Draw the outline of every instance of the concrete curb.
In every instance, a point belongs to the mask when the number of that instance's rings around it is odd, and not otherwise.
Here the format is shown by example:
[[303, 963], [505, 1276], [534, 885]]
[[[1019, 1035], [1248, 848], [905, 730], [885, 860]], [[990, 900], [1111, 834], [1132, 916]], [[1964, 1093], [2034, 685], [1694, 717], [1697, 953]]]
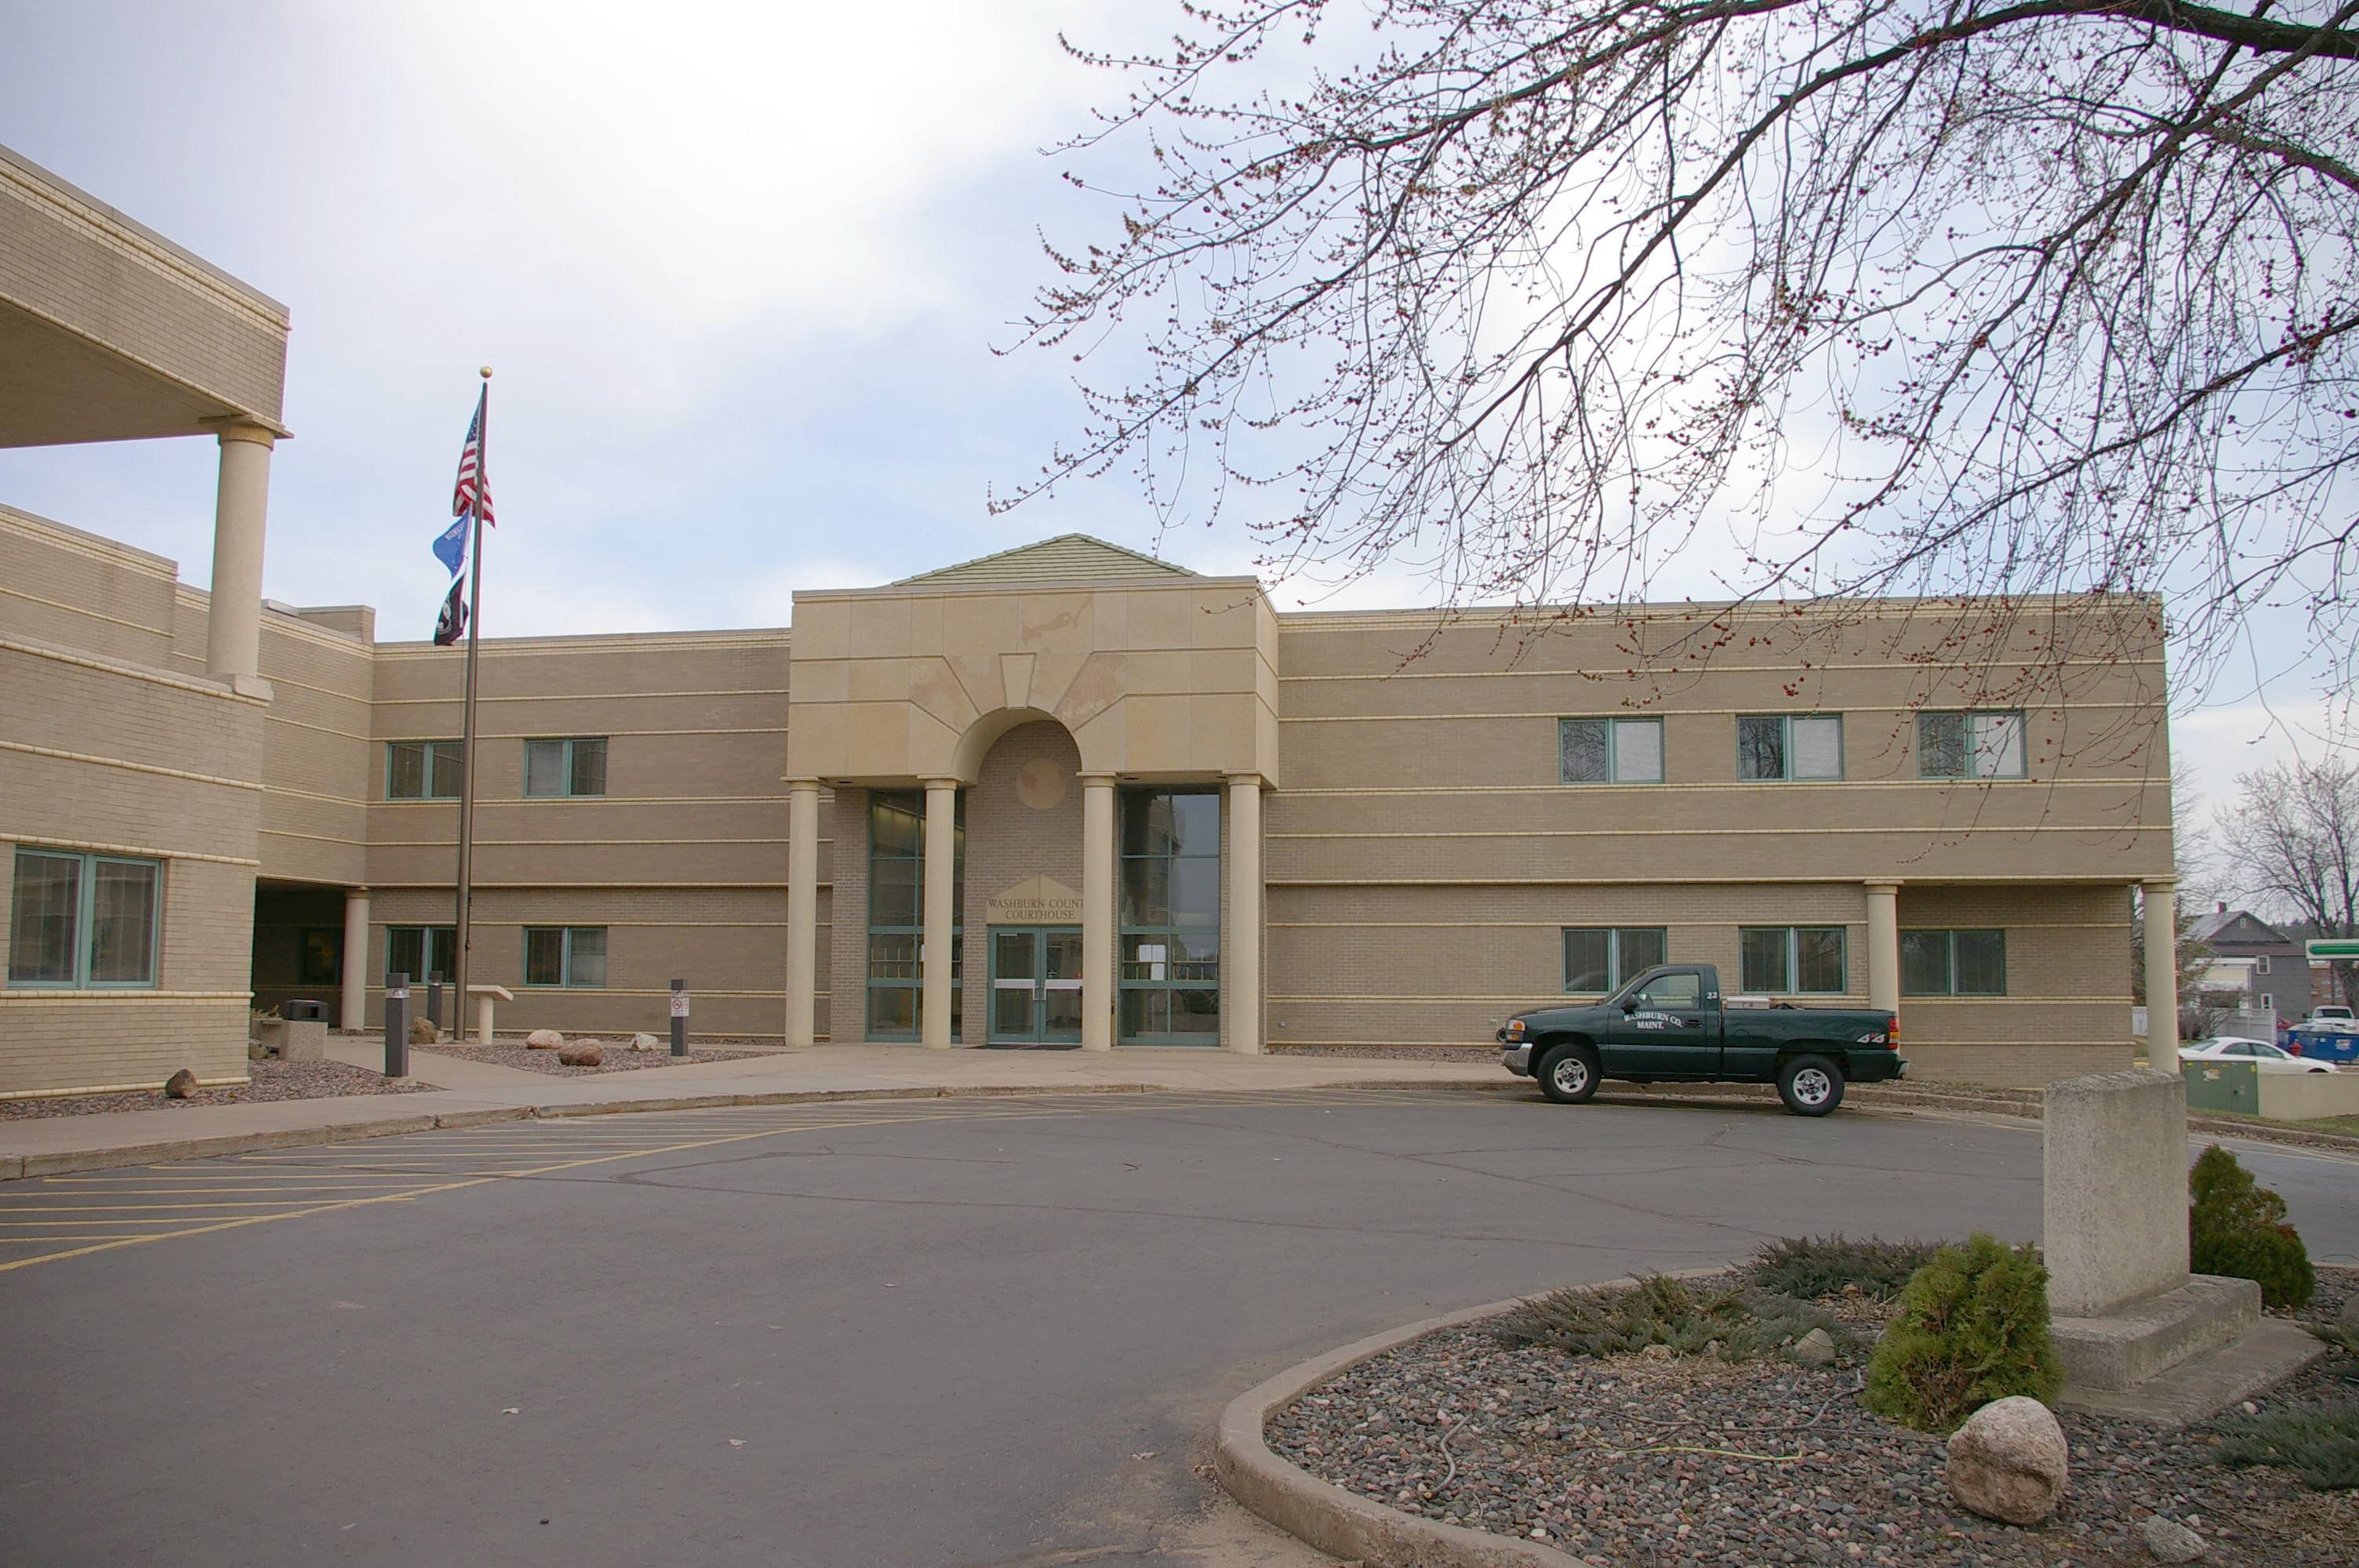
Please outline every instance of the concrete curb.
[[[1281, 1371], [1230, 1401], [1219, 1417], [1213, 1466], [1222, 1487], [1251, 1512], [1330, 1555], [1377, 1568], [1585, 1568], [1581, 1560], [1549, 1545], [1434, 1521], [1403, 1512], [1313, 1476], [1273, 1454], [1263, 1438], [1270, 1416], [1360, 1363], [1427, 1335], [1498, 1315], [1528, 1298], [1518, 1297], [1461, 1310], [1378, 1333]], [[1690, 1280], [1724, 1272], [1725, 1266], [1671, 1271], [1668, 1277]], [[1625, 1276], [1582, 1289], [1604, 1289], [1636, 1283], [1635, 1276]]]
[[592, 1102], [565, 1102], [379, 1118], [349, 1123], [168, 1140], [103, 1149], [0, 1157], [0, 1181], [130, 1167], [270, 1150], [317, 1146], [440, 1130], [463, 1129], [502, 1122], [734, 1107], [1042, 1095], [1150, 1094], [1161, 1091], [1158, 1086], [1141, 1083], [1069, 1086], [920, 1086], [886, 1088], [731, 1093]]

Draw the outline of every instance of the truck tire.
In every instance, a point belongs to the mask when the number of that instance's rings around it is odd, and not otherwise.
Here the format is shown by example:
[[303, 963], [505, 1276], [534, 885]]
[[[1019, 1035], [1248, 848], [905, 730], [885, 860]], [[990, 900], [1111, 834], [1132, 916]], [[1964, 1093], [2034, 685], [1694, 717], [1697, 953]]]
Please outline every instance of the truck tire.
[[1535, 1075], [1544, 1095], [1557, 1104], [1582, 1104], [1593, 1098], [1600, 1087], [1599, 1061], [1593, 1049], [1584, 1044], [1569, 1044], [1552, 1048], [1542, 1056]]
[[1788, 1059], [1778, 1067], [1777, 1087], [1782, 1101], [1792, 1114], [1808, 1117], [1823, 1117], [1841, 1106], [1846, 1086], [1841, 1067], [1827, 1056], [1803, 1054]]

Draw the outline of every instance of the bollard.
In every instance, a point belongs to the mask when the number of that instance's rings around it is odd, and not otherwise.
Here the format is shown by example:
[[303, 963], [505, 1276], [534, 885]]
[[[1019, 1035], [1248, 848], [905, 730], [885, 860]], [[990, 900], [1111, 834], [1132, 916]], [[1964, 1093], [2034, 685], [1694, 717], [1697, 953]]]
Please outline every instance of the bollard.
[[440, 1033], [442, 1021], [441, 1005], [444, 977], [440, 971], [429, 971], [425, 1017]]
[[408, 975], [405, 972], [388, 972], [385, 995], [385, 1077], [402, 1078], [408, 1076]]
[[686, 1037], [690, 1001], [683, 979], [673, 979], [670, 982], [669, 1014], [670, 1040], [670, 1054], [675, 1057], [684, 1057], [688, 1054]]

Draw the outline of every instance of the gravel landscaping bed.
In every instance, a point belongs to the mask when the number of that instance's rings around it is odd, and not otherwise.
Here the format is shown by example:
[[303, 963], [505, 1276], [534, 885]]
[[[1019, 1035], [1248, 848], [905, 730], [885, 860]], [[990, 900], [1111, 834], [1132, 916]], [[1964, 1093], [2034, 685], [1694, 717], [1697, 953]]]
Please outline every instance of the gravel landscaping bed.
[[671, 1056], [668, 1044], [651, 1053], [630, 1051], [626, 1038], [620, 1042], [601, 1040], [604, 1062], [598, 1067], [568, 1067], [558, 1063], [556, 1050], [532, 1050], [520, 1044], [497, 1044], [487, 1047], [450, 1043], [413, 1048], [417, 1051], [566, 1077], [776, 1054], [771, 1051], [692, 1048], [687, 1057]]
[[0, 1100], [0, 1119], [16, 1119], [114, 1111], [302, 1099], [366, 1094], [400, 1094], [428, 1091], [432, 1086], [384, 1078], [380, 1074], [333, 1061], [310, 1062], [259, 1061], [248, 1064], [251, 1080], [246, 1086], [198, 1089], [184, 1100], [168, 1099], [159, 1089], [81, 1096]]
[[[1886, 1309], [1855, 1295], [1821, 1303], [1858, 1338], [1832, 1368], [1646, 1355], [1593, 1358], [1539, 1347], [1505, 1348], [1477, 1326], [1439, 1332], [1362, 1364], [1273, 1418], [1266, 1434], [1272, 1450], [1314, 1476], [1406, 1512], [1493, 1532], [1544, 1541], [1579, 1559], [1625, 1568], [1658, 1564], [1908, 1563], [1930, 1568], [2030, 1564], [2116, 1568], [2154, 1563], [2136, 1531], [2141, 1519], [2159, 1512], [2196, 1529], [2212, 1545], [2205, 1561], [2264, 1568], [2359, 1563], [2359, 1491], [2308, 1491], [2290, 1472], [2271, 1467], [2231, 1469], [2211, 1457], [2224, 1431], [2220, 1420], [2176, 1432], [2060, 1411], [2072, 1455], [2069, 1491], [2045, 1526], [2017, 1529], [1957, 1507], [1943, 1482], [1944, 1442], [1870, 1414], [1858, 1401], [1866, 1354]], [[2256, 1402], [2263, 1412], [2352, 1404], [2359, 1358], [2338, 1351]], [[2321, 1268], [2319, 1294], [2303, 1316], [2330, 1319], [2359, 1288], [2359, 1270]]]

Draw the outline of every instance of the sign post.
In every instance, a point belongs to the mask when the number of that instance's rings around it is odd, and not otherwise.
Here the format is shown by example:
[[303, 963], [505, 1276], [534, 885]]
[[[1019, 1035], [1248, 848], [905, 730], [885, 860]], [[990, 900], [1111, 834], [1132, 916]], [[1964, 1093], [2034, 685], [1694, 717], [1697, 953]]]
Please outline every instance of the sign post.
[[673, 979], [670, 982], [669, 1011], [670, 1055], [682, 1058], [688, 1055], [686, 1038], [688, 1020], [690, 1015], [690, 997], [686, 991], [684, 979]]

